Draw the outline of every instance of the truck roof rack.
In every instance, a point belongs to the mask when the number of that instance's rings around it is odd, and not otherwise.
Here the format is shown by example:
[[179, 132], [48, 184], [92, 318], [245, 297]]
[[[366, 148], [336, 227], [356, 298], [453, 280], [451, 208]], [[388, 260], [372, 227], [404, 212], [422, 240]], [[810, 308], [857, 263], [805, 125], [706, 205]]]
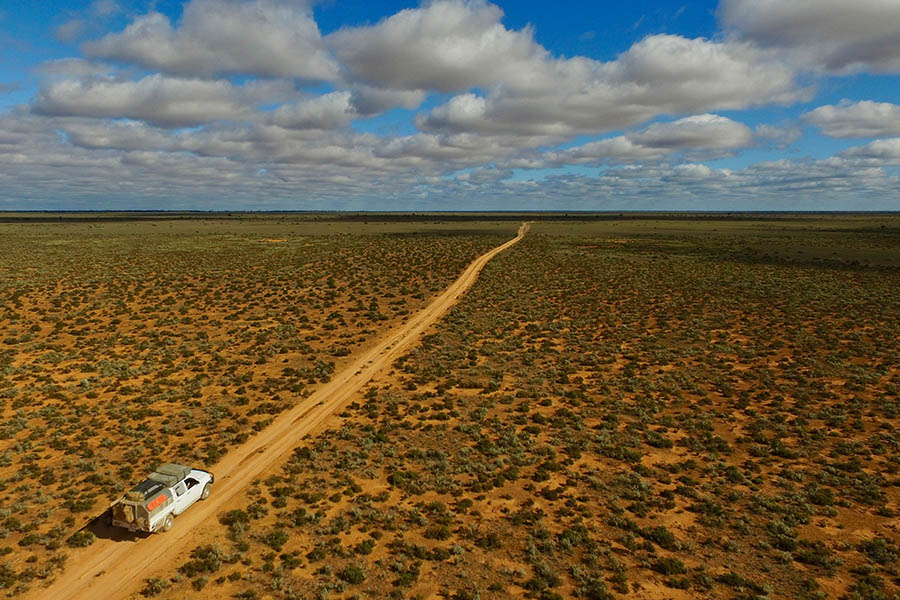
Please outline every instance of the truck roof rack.
[[147, 479], [158, 482], [170, 487], [187, 477], [191, 471], [190, 467], [178, 464], [170, 463], [162, 465], [149, 475]]

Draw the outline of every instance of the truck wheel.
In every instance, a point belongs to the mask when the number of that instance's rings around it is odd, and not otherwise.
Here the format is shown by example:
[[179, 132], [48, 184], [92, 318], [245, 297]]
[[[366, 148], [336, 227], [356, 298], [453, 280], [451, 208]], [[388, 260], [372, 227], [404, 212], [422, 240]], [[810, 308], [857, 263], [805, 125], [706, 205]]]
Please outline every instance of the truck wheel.
[[162, 529], [162, 531], [167, 532], [171, 530], [174, 524], [174, 519], [171, 513], [166, 516]]
[[200, 500], [205, 500], [209, 497], [210, 493], [210, 488], [209, 484], [206, 484], [203, 489], [200, 496]]

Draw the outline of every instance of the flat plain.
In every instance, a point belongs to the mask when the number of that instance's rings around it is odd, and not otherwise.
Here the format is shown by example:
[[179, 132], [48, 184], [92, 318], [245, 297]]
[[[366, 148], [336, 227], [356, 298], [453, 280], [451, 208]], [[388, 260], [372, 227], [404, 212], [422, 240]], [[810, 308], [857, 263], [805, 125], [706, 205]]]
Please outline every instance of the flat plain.
[[[139, 597], [238, 598], [444, 597], [449, 598], [895, 598], [900, 590], [900, 432], [900, 217], [871, 215], [633, 216], [537, 221], [524, 240], [490, 261], [477, 282], [417, 346], [372, 380], [343, 410], [233, 500], [178, 557], [143, 582]], [[11, 595], [40, 586], [91, 551], [91, 530], [75, 531], [79, 524], [157, 461], [212, 462], [305, 395], [451, 282], [474, 257], [510, 238], [518, 223], [447, 223], [272, 222], [264, 219], [241, 223], [167, 222], [4, 226], [3, 376], [0, 387], [3, 415], [2, 588]]]

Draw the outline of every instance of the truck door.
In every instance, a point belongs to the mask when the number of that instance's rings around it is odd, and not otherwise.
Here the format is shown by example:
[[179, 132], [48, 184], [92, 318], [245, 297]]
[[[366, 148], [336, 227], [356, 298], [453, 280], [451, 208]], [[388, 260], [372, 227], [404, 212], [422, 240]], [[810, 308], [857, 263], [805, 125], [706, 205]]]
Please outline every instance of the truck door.
[[176, 515], [181, 514], [185, 508], [190, 505], [188, 498], [187, 490], [184, 482], [183, 481], [176, 484], [173, 489], [175, 496], [174, 507], [173, 511]]
[[199, 500], [203, 487], [195, 477], [188, 477], [183, 482], [187, 489], [185, 496], [185, 507], [189, 506], [198, 500]]

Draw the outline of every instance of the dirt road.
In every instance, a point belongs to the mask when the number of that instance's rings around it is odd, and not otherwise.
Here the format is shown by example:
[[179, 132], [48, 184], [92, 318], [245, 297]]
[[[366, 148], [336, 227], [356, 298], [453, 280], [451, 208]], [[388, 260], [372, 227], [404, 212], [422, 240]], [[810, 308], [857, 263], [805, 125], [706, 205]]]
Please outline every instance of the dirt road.
[[49, 587], [32, 590], [25, 598], [59, 600], [128, 598], [140, 590], [145, 579], [171, 563], [177, 555], [198, 542], [198, 532], [204, 522], [215, 518], [227, 501], [243, 490], [261, 473], [299, 445], [302, 437], [310, 433], [348, 402], [356, 391], [415, 344], [426, 329], [441, 318], [474, 283], [484, 266], [496, 255], [521, 240], [529, 229], [529, 224], [522, 224], [516, 237], [481, 256], [471, 263], [457, 280], [428, 305], [378, 343], [291, 410], [279, 416], [268, 428], [224, 457], [214, 468], [216, 479], [209, 499], [198, 503], [176, 519], [174, 529], [167, 533], [141, 537], [130, 536], [125, 532], [96, 541], [88, 548], [72, 552], [65, 570]]

